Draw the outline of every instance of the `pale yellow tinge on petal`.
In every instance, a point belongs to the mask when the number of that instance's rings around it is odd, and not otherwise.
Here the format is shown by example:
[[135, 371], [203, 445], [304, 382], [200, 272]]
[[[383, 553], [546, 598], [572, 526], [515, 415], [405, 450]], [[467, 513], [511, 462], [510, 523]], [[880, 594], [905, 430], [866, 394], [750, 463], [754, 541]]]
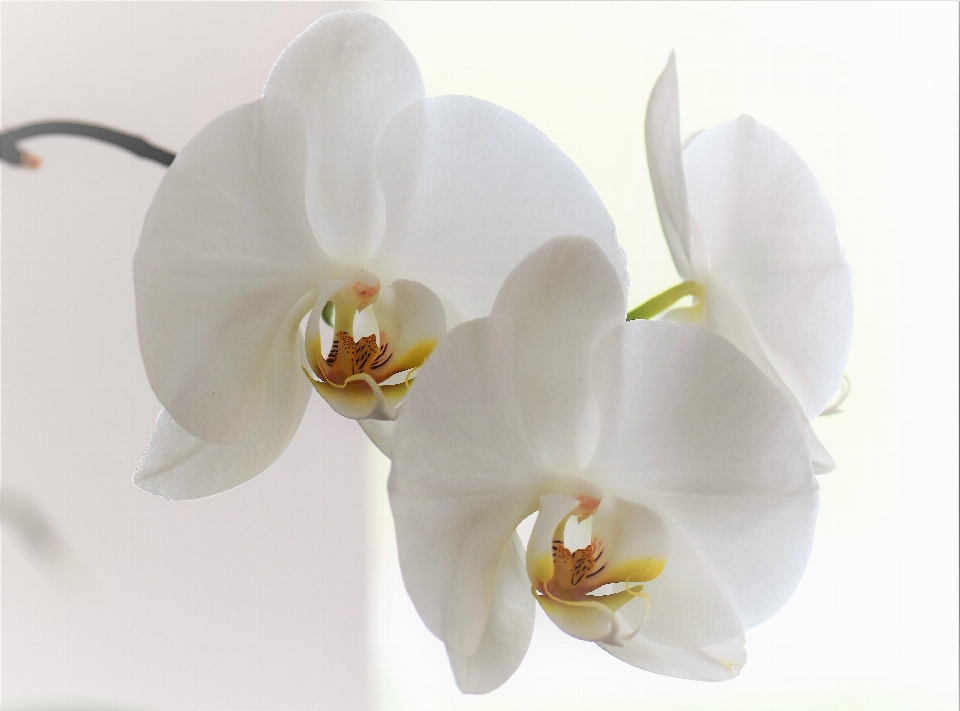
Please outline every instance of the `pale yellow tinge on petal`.
[[642, 558], [625, 561], [614, 566], [609, 566], [600, 573], [594, 583], [597, 586], [613, 582], [638, 583], [651, 581], [661, 574], [666, 564], [666, 558]]
[[322, 343], [320, 335], [307, 337], [305, 340], [305, 348], [307, 360], [313, 369], [316, 365], [323, 361]]
[[545, 553], [537, 556], [533, 566], [533, 574], [535, 578], [534, 582], [535, 586], [540, 586], [553, 578], [555, 569], [552, 553]]
[[438, 339], [427, 339], [417, 343], [403, 354], [396, 354], [397, 357], [386, 364], [383, 370], [376, 373], [376, 378], [381, 381], [401, 372], [422, 366], [436, 346]]
[[410, 387], [410, 381], [394, 385], [382, 386], [377, 383], [367, 374], [352, 375], [342, 386], [321, 381], [312, 377], [305, 367], [304, 372], [316, 390], [338, 414], [351, 419], [369, 419], [394, 420], [397, 416], [397, 407]]
[[612, 610], [599, 602], [587, 601], [572, 601], [560, 600], [548, 595], [535, 595], [536, 599], [546, 613], [559, 628], [571, 636], [586, 641], [595, 641], [606, 640], [614, 629], [615, 623]]

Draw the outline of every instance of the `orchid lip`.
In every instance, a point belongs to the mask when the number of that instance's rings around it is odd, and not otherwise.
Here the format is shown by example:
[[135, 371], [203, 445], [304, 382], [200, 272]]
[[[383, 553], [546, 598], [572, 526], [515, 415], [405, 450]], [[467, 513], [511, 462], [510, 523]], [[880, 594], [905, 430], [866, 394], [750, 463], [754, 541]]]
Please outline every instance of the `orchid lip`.
[[[396, 420], [399, 406], [409, 390], [416, 372], [432, 352], [441, 334], [435, 323], [423, 328], [422, 307], [425, 292], [436, 301], [435, 296], [422, 286], [398, 280], [382, 288], [378, 277], [365, 269], [349, 268], [333, 283], [318, 283], [314, 308], [308, 318], [304, 340], [305, 356], [304, 371], [314, 388], [341, 415], [355, 419]], [[377, 324], [374, 334], [355, 337], [355, 321], [359, 312], [372, 307]], [[333, 321], [333, 337], [328, 351], [324, 351], [320, 329], [320, 320]], [[443, 311], [434, 314], [440, 322]]]
[[[565, 498], [568, 503], [564, 509], [558, 510], [556, 502], [548, 503], [542, 498], [540, 516], [549, 516], [542, 522], [548, 525], [558, 521], [552, 533], [549, 550], [544, 549], [547, 542], [541, 534], [532, 536], [528, 568], [533, 596], [552, 620], [565, 632], [576, 638], [620, 646], [637, 634], [646, 620], [652, 604], [642, 585], [660, 575], [667, 561], [661, 557], [624, 556], [616, 535], [607, 542], [602, 531], [593, 530], [589, 544], [574, 550], [569, 545], [567, 525], [573, 517], [581, 523], [595, 514], [601, 505], [601, 498], [585, 494]], [[618, 612], [625, 606], [636, 601], [644, 607], [639, 622], [628, 623]]]
[[605, 547], [603, 539], [597, 536], [592, 537], [590, 544], [572, 551], [566, 547], [565, 530], [568, 520], [575, 516], [579, 523], [593, 515], [600, 504], [600, 500], [582, 494], [578, 499], [581, 503], [561, 520], [554, 531], [551, 550], [552, 568], [549, 575], [538, 576], [534, 584], [539, 592], [555, 598], [568, 600], [583, 599], [587, 596], [602, 597], [594, 594], [597, 589], [612, 583], [622, 583], [627, 591], [642, 589], [641, 582], [647, 582], [658, 576], [665, 566], [665, 559], [640, 558], [617, 566], [606, 575], [602, 574], [608, 570], [609, 556], [604, 557]]

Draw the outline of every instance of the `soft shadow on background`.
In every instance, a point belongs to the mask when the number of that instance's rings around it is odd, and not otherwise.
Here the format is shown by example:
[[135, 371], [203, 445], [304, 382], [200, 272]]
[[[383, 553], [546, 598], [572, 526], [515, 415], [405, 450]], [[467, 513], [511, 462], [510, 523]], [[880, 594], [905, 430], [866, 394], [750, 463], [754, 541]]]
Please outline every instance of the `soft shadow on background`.
[[[799, 591], [777, 616], [747, 634], [749, 662], [738, 679], [721, 685], [686, 682], [641, 672], [561, 633], [541, 616], [529, 654], [517, 674], [494, 694], [474, 699], [457, 693], [441, 644], [422, 626], [402, 588], [384, 488], [387, 464], [349, 423], [315, 399], [292, 446], [267, 473], [231, 492], [199, 502], [169, 503], [140, 491], [129, 481], [160, 408], [145, 378], [137, 346], [131, 267], [143, 216], [165, 169], [113, 148], [74, 138], [40, 138], [26, 144], [46, 161], [39, 172], [2, 168], [2, 472], [4, 489], [44, 516], [58, 555], [45, 554], [5, 523], [2, 552], [2, 704], [4, 709], [757, 709], [955, 709], [958, 703], [957, 512], [958, 5], [951, 3], [401, 4], [365, 5], [391, 23], [418, 59], [429, 94], [467, 93], [504, 105], [536, 124], [581, 166], [610, 210], [630, 260], [633, 305], [677, 281], [660, 230], [645, 165], [641, 123], [647, 96], [671, 49], [677, 53], [683, 135], [747, 113], [780, 132], [809, 163], [836, 212], [839, 232], [854, 268], [856, 323], [848, 370], [854, 389], [841, 414], [816, 422], [817, 431], [838, 462], [837, 470], [821, 478], [822, 504], [813, 556]], [[175, 151], [220, 112], [257, 98], [276, 55], [310, 22], [342, 5], [302, 3], [5, 3], [0, 4], [3, 127], [55, 117], [115, 125]]]

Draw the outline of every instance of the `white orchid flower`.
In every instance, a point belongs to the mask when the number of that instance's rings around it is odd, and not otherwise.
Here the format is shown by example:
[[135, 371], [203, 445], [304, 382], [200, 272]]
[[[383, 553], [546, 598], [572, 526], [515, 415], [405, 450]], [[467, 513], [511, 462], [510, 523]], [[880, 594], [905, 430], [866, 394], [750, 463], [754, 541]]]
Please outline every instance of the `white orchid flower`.
[[[423, 369], [398, 421], [389, 489], [405, 586], [426, 626], [445, 643], [458, 686], [465, 692], [484, 693], [500, 686], [519, 666], [531, 638], [536, 601], [563, 632], [594, 643], [629, 664], [666, 675], [717, 681], [734, 677], [745, 662], [744, 629], [767, 619], [782, 606], [798, 585], [810, 553], [819, 495], [802, 428], [791, 403], [747, 357], [725, 339], [696, 326], [672, 322], [624, 321], [626, 306], [615, 268], [593, 242], [567, 236], [542, 245], [517, 266], [502, 286], [490, 316], [458, 326], [441, 342]], [[539, 511], [525, 552], [515, 528], [533, 512]], [[593, 524], [581, 545], [575, 544], [573, 519]]]
[[[488, 313], [497, 290], [512, 267], [534, 247], [555, 234], [572, 231], [592, 235], [619, 265], [618, 284], [627, 285], [626, 268], [608, 213], [582, 173], [548, 138], [520, 117], [494, 104], [463, 96], [425, 98], [419, 67], [404, 44], [382, 20], [361, 11], [327, 14], [294, 40], [272, 68], [261, 99], [228, 112], [208, 124], [179, 154], [168, 171], [147, 214], [134, 268], [140, 344], [149, 381], [164, 407], [134, 480], [140, 487], [170, 499], [198, 498], [229, 489], [259, 474], [283, 452], [299, 425], [313, 386], [341, 415], [390, 420], [410, 385], [410, 375], [452, 324]], [[329, 352], [321, 344], [321, 311], [332, 302], [335, 329]], [[354, 332], [354, 315], [369, 308], [377, 324], [371, 336]]]
[[[852, 336], [852, 278], [850, 266], [837, 236], [833, 213], [812, 172], [781, 136], [747, 115], [693, 135], [681, 149], [676, 65], [673, 53], [652, 91], [646, 112], [645, 135], [649, 170], [663, 231], [682, 283], [653, 298], [631, 313], [632, 318], [651, 318], [687, 295], [695, 298], [695, 305], [668, 311], [666, 318], [697, 322], [730, 340], [756, 363], [786, 394], [795, 399], [809, 421], [820, 414], [841, 385]], [[810, 427], [806, 427], [816, 471], [823, 473], [836, 467]]]

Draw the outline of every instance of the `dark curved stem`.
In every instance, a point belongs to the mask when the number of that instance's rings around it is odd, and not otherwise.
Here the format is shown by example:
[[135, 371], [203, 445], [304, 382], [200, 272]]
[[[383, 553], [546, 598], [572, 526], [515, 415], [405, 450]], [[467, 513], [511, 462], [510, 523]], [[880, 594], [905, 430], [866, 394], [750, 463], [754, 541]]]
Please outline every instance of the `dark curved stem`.
[[35, 168], [39, 167], [41, 161], [38, 157], [26, 151], [21, 151], [16, 144], [19, 140], [36, 136], [56, 134], [63, 135], [77, 135], [113, 144], [144, 158], [169, 166], [175, 158], [175, 154], [149, 143], [144, 139], [98, 125], [59, 121], [33, 124], [5, 131], [0, 136], [0, 159], [11, 164]]

